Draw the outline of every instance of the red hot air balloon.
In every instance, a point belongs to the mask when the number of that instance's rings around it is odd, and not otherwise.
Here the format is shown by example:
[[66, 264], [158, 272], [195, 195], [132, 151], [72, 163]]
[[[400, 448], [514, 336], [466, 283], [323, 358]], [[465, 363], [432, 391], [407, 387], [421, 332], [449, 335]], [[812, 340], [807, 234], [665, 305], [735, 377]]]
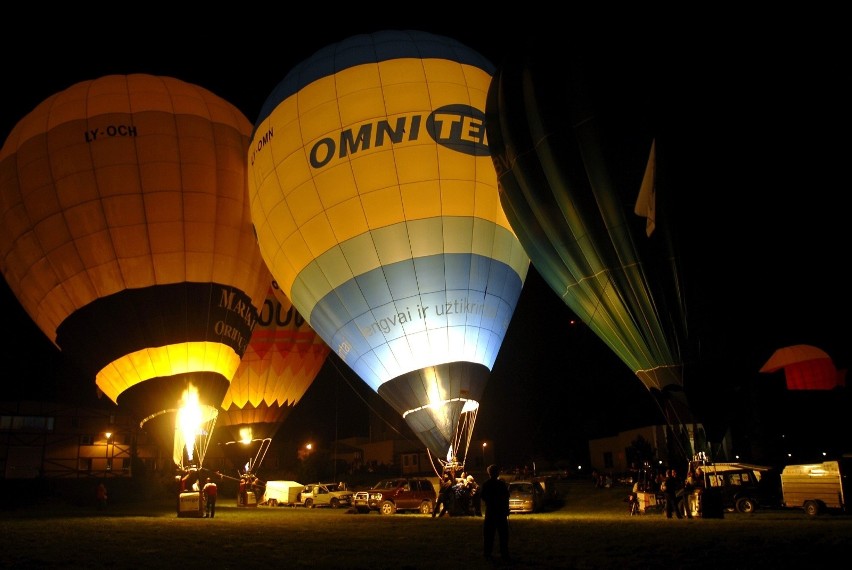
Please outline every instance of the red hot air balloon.
[[838, 371], [831, 357], [822, 350], [814, 346], [801, 344], [784, 347], [776, 350], [770, 358], [760, 369], [760, 373], [773, 373], [783, 369], [785, 374], [787, 390], [829, 390], [845, 385], [845, 370]]

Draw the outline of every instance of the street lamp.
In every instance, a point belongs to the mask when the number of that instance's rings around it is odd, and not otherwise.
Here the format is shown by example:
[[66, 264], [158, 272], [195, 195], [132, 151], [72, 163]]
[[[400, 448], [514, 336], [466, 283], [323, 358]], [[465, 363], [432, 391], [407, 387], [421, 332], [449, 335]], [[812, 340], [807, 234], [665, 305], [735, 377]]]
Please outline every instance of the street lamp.
[[110, 439], [112, 435], [112, 432], [105, 432], [106, 439], [105, 450], [105, 458], [106, 464], [105, 471], [111, 470], [111, 462], [109, 456], [109, 445]]
[[486, 463], [485, 456], [486, 452], [487, 442], [483, 442], [482, 445], [482, 464], [484, 469], [486, 467]]

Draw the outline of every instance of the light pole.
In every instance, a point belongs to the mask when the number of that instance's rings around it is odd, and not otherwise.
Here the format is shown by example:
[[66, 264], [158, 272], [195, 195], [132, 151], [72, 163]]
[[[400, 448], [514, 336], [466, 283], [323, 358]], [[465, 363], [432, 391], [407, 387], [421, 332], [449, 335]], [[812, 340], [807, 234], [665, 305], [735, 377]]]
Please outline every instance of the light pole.
[[112, 432], [105, 432], [106, 439], [105, 450], [105, 461], [106, 463], [105, 468], [105, 472], [110, 471], [111, 469], [111, 463], [109, 455], [109, 445], [110, 439], [112, 435]]
[[482, 445], [482, 465], [485, 470], [486, 467], [486, 462], [485, 458], [486, 452], [487, 442], [483, 442]]

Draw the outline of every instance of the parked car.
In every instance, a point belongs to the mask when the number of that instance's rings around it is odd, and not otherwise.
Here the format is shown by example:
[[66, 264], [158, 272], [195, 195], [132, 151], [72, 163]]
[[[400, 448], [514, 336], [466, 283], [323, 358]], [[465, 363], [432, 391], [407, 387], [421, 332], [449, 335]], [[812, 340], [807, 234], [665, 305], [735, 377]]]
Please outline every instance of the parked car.
[[[781, 506], [781, 495], [780, 476], [776, 470], [770, 467], [739, 463], [697, 463], [692, 466], [702, 468], [705, 480], [704, 488], [713, 490], [720, 495], [721, 506], [724, 510], [745, 513], [751, 513], [760, 508], [777, 508]], [[693, 511], [697, 515], [697, 504], [691, 500], [690, 505]]]
[[353, 499], [355, 508], [361, 512], [369, 512], [375, 510], [384, 515], [389, 515], [401, 511], [418, 511], [423, 514], [430, 514], [434, 507], [437, 497], [435, 486], [428, 478], [397, 478], [380, 481], [369, 490], [356, 492]]
[[525, 480], [509, 482], [509, 491], [510, 493], [509, 506], [510, 513], [534, 513], [540, 511], [544, 505], [545, 493], [541, 483], [537, 481]]
[[326, 506], [333, 508], [348, 507], [352, 505], [354, 491], [342, 489], [340, 483], [313, 483], [305, 486], [299, 496], [299, 502], [303, 504], [307, 508]]

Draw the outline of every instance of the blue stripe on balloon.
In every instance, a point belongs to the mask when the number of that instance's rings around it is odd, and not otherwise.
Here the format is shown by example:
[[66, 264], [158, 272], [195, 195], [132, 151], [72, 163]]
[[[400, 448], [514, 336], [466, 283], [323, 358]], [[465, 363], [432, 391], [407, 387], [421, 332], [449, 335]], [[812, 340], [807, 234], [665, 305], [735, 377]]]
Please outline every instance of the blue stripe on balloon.
[[[348, 281], [326, 295], [317, 303], [310, 317], [311, 326], [352, 369], [375, 390], [383, 383], [414, 368], [400, 362], [410, 350], [410, 335], [444, 334], [438, 339], [457, 351], [450, 360], [470, 360], [492, 368], [524, 283], [521, 278], [509, 265], [483, 256], [467, 254], [442, 254], [415, 259], [416, 275], [411, 272], [412, 262], [408, 260], [375, 269]], [[387, 332], [382, 332], [377, 323], [383, 319], [390, 325]], [[406, 324], [399, 324], [399, 312], [405, 313]], [[427, 289], [416, 287], [421, 278], [427, 285]], [[452, 306], [448, 312], [447, 303]]]

